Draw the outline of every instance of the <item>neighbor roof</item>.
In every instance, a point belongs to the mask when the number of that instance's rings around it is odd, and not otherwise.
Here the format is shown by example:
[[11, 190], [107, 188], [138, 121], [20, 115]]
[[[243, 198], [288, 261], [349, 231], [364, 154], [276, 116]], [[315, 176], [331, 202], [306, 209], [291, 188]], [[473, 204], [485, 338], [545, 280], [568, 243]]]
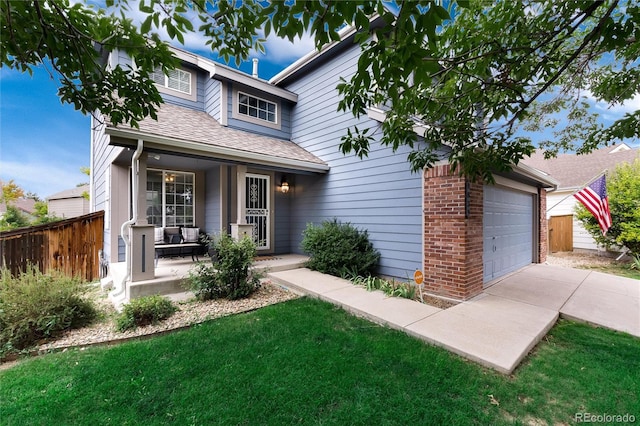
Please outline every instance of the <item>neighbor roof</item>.
[[106, 133], [129, 139], [143, 139], [146, 147], [181, 153], [242, 162], [290, 168], [307, 171], [324, 172], [329, 169], [328, 164], [293, 142], [256, 134], [223, 126], [207, 113], [166, 103], [161, 105], [157, 113], [157, 120], [148, 117], [139, 122], [139, 128], [135, 129], [127, 125], [117, 127], [107, 123]]
[[[14, 206], [19, 210], [24, 213], [33, 214], [35, 210], [35, 200], [31, 198], [18, 198], [10, 204]], [[0, 204], [0, 213], [5, 213], [7, 210], [7, 205], [3, 200]]]
[[83, 197], [84, 193], [89, 191], [89, 184], [83, 185], [70, 189], [64, 190], [47, 197], [48, 200], [62, 199], [75, 198]]
[[568, 154], [561, 154], [554, 158], [544, 160], [544, 151], [538, 150], [529, 158], [525, 158], [520, 162], [543, 171], [549, 174], [559, 182], [558, 190], [580, 188], [605, 171], [613, 171], [617, 165], [626, 162], [630, 163], [640, 157], [640, 150], [631, 148], [624, 144], [605, 147], [584, 155]]

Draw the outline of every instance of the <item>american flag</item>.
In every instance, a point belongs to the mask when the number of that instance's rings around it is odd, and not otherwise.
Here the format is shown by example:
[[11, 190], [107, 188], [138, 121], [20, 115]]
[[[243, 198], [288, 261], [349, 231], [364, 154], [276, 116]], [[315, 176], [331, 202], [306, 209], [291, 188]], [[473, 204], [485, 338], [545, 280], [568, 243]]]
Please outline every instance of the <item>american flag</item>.
[[604, 236], [612, 224], [611, 216], [608, 202], [608, 198], [606, 188], [606, 184], [605, 175], [602, 176], [586, 187], [574, 195], [597, 220]]

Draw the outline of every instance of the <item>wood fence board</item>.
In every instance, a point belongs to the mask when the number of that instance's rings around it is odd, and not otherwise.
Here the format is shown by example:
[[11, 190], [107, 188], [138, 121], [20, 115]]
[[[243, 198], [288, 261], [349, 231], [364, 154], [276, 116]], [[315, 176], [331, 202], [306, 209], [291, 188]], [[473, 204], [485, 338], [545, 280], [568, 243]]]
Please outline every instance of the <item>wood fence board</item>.
[[43, 225], [4, 232], [0, 232], [0, 259], [2, 263], [12, 274], [16, 275], [24, 271], [29, 263], [38, 266], [39, 270], [46, 273], [52, 270], [58, 270], [68, 276], [79, 276], [88, 281], [93, 281], [99, 278], [99, 262], [98, 253], [103, 247], [104, 217], [104, 210], [83, 216]]

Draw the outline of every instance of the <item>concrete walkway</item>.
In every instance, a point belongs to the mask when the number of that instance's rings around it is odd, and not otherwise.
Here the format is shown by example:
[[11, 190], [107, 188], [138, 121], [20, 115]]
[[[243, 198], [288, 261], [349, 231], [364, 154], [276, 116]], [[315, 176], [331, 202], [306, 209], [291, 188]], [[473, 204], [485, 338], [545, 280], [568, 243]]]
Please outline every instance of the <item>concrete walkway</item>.
[[299, 269], [268, 273], [272, 280], [290, 289], [334, 303], [353, 313], [404, 332], [509, 375], [561, 316], [621, 331], [640, 337], [640, 281], [589, 271], [545, 265], [530, 265], [494, 284], [478, 297], [445, 310], [405, 299], [389, 297], [380, 291], [370, 292], [345, 280], [305, 269]]

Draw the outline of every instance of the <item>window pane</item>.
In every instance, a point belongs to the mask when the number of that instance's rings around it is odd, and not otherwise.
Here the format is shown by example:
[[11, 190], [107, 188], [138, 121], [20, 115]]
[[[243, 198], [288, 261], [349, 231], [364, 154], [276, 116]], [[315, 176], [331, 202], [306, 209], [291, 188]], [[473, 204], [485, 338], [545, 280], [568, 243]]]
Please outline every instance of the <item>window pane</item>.
[[258, 100], [256, 98], [252, 97], [250, 97], [249, 100], [249, 106], [254, 107], [258, 106], [257, 105]]
[[239, 105], [239, 113], [242, 114], [247, 115], [248, 113], [248, 107], [245, 105]]
[[260, 119], [266, 120], [267, 119], [267, 115], [266, 111], [262, 110], [260, 110], [258, 115]]

